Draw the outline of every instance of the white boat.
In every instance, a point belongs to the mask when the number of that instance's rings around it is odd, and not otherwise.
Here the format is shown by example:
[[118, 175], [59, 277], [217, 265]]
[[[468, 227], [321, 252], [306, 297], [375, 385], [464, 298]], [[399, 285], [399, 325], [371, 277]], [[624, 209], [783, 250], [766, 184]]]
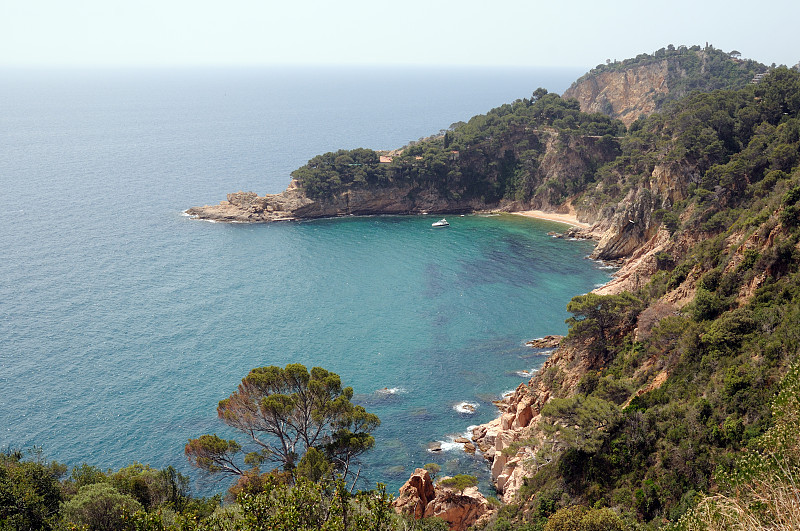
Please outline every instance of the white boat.
[[439, 221], [433, 223], [432, 226], [433, 227], [445, 227], [449, 226], [449, 222], [447, 222], [447, 220], [443, 218]]

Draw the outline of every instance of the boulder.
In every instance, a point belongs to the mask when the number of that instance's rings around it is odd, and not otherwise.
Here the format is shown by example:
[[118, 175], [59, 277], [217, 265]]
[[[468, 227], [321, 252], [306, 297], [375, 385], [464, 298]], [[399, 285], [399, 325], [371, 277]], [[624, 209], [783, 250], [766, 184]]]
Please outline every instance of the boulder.
[[488, 502], [476, 487], [467, 488], [460, 494], [446, 488], [436, 487], [436, 497], [428, 505], [425, 510], [424, 517], [439, 517], [447, 522], [451, 531], [464, 531], [474, 524], [479, 518], [489, 512]]
[[417, 468], [406, 483], [399, 490], [399, 496], [392, 504], [395, 510], [399, 514], [407, 514], [412, 515], [416, 518], [421, 518], [424, 514], [427, 506], [436, 495], [432, 480], [428, 471], [421, 468]]
[[523, 428], [529, 425], [534, 415], [532, 405], [534, 401], [534, 397], [529, 395], [522, 399], [517, 405], [515, 418], [509, 427], [514, 428]]
[[497, 478], [501, 473], [507, 462], [507, 458], [502, 451], [495, 451], [491, 469], [492, 477]]
[[516, 419], [516, 415], [513, 413], [506, 413], [501, 415], [500, 419], [501, 423], [501, 430], [509, 430]]
[[476, 522], [480, 518], [490, 512], [490, 508], [484, 496], [478, 491], [477, 487], [470, 487], [459, 493], [450, 488], [439, 486], [434, 487], [428, 472], [421, 468], [417, 468], [406, 483], [400, 488], [398, 497], [392, 504], [397, 514], [408, 514], [417, 519], [425, 517], [439, 517], [446, 521], [452, 531], [464, 531]]

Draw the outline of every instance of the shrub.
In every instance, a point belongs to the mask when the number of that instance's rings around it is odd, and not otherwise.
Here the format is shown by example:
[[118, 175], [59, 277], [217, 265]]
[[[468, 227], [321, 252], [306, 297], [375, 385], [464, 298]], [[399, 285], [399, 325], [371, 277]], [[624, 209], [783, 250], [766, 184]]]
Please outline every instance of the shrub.
[[58, 512], [62, 494], [58, 480], [57, 463], [49, 465], [37, 462], [22, 461], [22, 452], [7, 451], [0, 454], [0, 529], [50, 529]]
[[463, 494], [463, 491], [468, 488], [473, 487], [477, 485], [477, 477], [471, 475], [459, 474], [453, 477], [444, 478], [438, 483], [442, 486], [450, 488]]
[[109, 484], [101, 482], [83, 486], [74, 497], [63, 505], [62, 514], [66, 521], [81, 526], [85, 526], [91, 531], [105, 531], [128, 530], [129, 526], [126, 517], [142, 509], [142, 505], [132, 497], [121, 493]]

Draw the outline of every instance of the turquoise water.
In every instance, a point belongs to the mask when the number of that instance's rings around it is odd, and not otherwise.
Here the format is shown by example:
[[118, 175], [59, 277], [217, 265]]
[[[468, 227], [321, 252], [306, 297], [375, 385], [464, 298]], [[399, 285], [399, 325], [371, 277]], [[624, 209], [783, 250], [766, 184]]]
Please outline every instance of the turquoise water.
[[[448, 469], [487, 474], [482, 459], [468, 457], [451, 444], [439, 455], [426, 451], [430, 441], [444, 441], [496, 416], [491, 401], [526, 380], [525, 372], [540, 366], [545, 355], [522, 346], [526, 339], [565, 331], [566, 301], [608, 279], [608, 272], [586, 258], [590, 243], [548, 238], [546, 232], [564, 226], [513, 216], [453, 216], [448, 229], [432, 229], [433, 216], [347, 218], [264, 225], [230, 225], [199, 222], [181, 214], [188, 206], [219, 201], [229, 191], [277, 192], [288, 182], [288, 172], [317, 153], [340, 147], [395, 147], [543, 86], [560, 91], [575, 77], [572, 73], [507, 71], [320, 72], [285, 70], [254, 72], [7, 72], [0, 82], [0, 177], [5, 201], [0, 244], [0, 446], [43, 446], [47, 456], [74, 466], [84, 462], [115, 468], [137, 461], [190, 471], [182, 452], [186, 439], [211, 432], [233, 436], [215, 417], [216, 403], [230, 394], [251, 367], [295, 362], [332, 369], [355, 389], [357, 401], [382, 418], [375, 450], [367, 456], [362, 474], [367, 482], [384, 481], [395, 490], [415, 467], [434, 460]], [[198, 482], [199, 493], [223, 490], [226, 484]], [[476, 404], [475, 414], [463, 414], [453, 408], [463, 401]]]

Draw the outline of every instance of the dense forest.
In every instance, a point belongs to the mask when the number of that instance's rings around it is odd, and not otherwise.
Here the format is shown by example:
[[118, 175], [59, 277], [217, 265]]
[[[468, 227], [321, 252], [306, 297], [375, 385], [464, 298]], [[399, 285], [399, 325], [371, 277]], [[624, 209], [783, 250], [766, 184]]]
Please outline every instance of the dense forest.
[[[602, 114], [582, 114], [577, 103], [540, 89], [527, 97], [452, 126], [441, 134], [409, 144], [381, 163], [379, 152], [361, 149], [318, 155], [292, 174], [311, 198], [323, 200], [352, 187], [405, 187], [411, 195], [429, 187], [446, 196], [539, 206], [571, 204], [606, 220], [636, 202], [646, 212], [651, 234], [664, 234], [662, 249], [654, 256], [655, 267], [635, 289], [612, 295], [580, 294], [569, 303], [569, 333], [561, 346], [572, 351], [583, 372], [577, 386], [570, 386], [561, 367], [551, 366], [534, 379], [553, 391], [541, 412], [543, 424], [527, 443], [542, 448], [525, 466], [526, 480], [514, 502], [500, 507], [483, 528], [496, 530], [707, 529], [797, 529], [800, 523], [797, 483], [800, 467], [800, 187], [800, 72], [776, 67], [757, 84], [745, 84], [736, 57], [721, 52], [719, 72], [730, 71], [729, 83], [701, 83], [689, 76], [660, 102], [661, 111], [636, 120], [629, 128]], [[251, 411], [267, 411], [273, 419], [297, 418], [298, 404], [307, 401], [305, 430], [325, 419], [320, 440], [294, 434], [298, 443], [282, 450], [268, 444], [245, 456], [239, 443], [212, 436], [188, 442], [186, 456], [205, 473], [218, 474], [235, 465], [235, 483], [225, 497], [191, 497], [187, 478], [172, 469], [158, 470], [139, 464], [108, 472], [87, 464], [70, 470], [38, 453], [7, 449], [0, 456], [0, 529], [446, 529], [442, 520], [415, 520], [395, 515], [384, 489], [353, 493], [346, 464], [373, 445], [369, 433], [380, 421], [349, 401], [352, 395], [333, 374], [314, 368], [322, 384], [300, 373], [287, 385], [289, 367], [248, 375], [230, 398], [220, 402], [220, 418], [252, 440], [257, 430], [241, 420]], [[675, 69], [691, 70], [693, 49], [682, 47], [597, 67], [610, 70], [665, 58], [677, 58]], [[652, 177], [657, 167], [670, 167], [677, 176], [666, 188], [655, 186]]]
[[[408, 186], [412, 195], [426, 188], [435, 188], [442, 197], [461, 199], [477, 198], [486, 203], [498, 202], [503, 199], [527, 201], [534, 197], [535, 183], [543, 179], [539, 167], [547, 142], [556, 142], [559, 149], [573, 153], [582, 169], [582, 179], [589, 180], [596, 169], [616, 156], [618, 152], [617, 136], [624, 133], [625, 125], [602, 114], [583, 114], [576, 101], [563, 99], [540, 88], [532, 96], [494, 109], [485, 115], [475, 116], [467, 122], [454, 124], [444, 133], [409, 145], [389, 161], [381, 163], [379, 153], [367, 149], [343, 150], [314, 157], [307, 164], [292, 173], [309, 197], [321, 200], [339, 193], [352, 186]], [[575, 193], [583, 183], [570, 181], [568, 188], [554, 190], [550, 199], [556, 203]]]

